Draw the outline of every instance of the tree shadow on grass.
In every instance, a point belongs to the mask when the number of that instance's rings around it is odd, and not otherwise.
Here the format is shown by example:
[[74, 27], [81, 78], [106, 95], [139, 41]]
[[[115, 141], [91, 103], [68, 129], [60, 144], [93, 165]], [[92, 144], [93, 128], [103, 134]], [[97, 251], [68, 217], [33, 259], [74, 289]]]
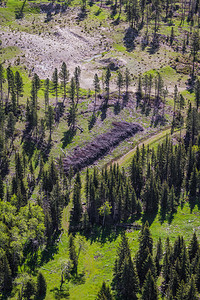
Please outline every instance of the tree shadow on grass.
[[123, 40], [125, 46], [128, 52], [130, 52], [134, 50], [135, 46], [135, 38], [136, 38], [138, 34], [137, 30], [134, 29], [130, 27], [125, 31], [125, 34]]
[[86, 9], [81, 9], [81, 10], [78, 15], [77, 18], [78, 21], [82, 21], [87, 17], [87, 13]]
[[147, 220], [149, 224], [149, 227], [154, 221], [157, 215], [157, 212], [155, 212], [153, 213], [149, 214], [151, 213], [144, 213], [141, 220], [142, 220], [142, 223], [145, 224]]
[[114, 104], [114, 114], [117, 115], [119, 114], [121, 110], [121, 106], [119, 100]]
[[83, 272], [79, 274], [77, 274], [77, 275], [72, 277], [71, 280], [72, 283], [76, 285], [80, 285], [85, 283], [85, 273]]
[[99, 16], [102, 11], [102, 9], [100, 7], [94, 14], [95, 16]]
[[192, 213], [194, 208], [195, 208], [196, 204], [198, 206], [198, 210], [200, 210], [200, 203], [198, 199], [198, 197], [191, 197], [190, 195], [189, 200], [190, 213]]
[[52, 239], [51, 242], [48, 243], [46, 247], [42, 252], [41, 255], [40, 266], [47, 263], [51, 260], [53, 259], [54, 255], [54, 254], [58, 253], [58, 245], [57, 241], [59, 237], [60, 233], [61, 232], [56, 232], [58, 233], [54, 234]]
[[35, 143], [33, 142], [29, 139], [25, 139], [23, 145], [23, 149], [26, 154], [29, 158], [30, 160], [31, 158], [32, 157], [34, 152], [36, 148]]
[[92, 228], [92, 229], [82, 233], [88, 241], [89, 239], [90, 241], [90, 243], [99, 242], [102, 244], [106, 243], [107, 242], [111, 242], [115, 241], [122, 231], [124, 231], [124, 228], [114, 227], [106, 227], [96, 226]]
[[69, 291], [69, 287], [68, 286], [64, 286], [64, 284], [61, 289], [60, 289], [56, 287], [50, 290], [50, 292], [53, 292], [54, 296], [54, 298], [58, 300], [63, 299], [69, 299], [70, 295]]
[[123, 110], [124, 106], [125, 108], [128, 103], [129, 97], [129, 93], [127, 92], [128, 93], [124, 93], [122, 96], [122, 108]]
[[64, 132], [64, 135], [62, 139], [61, 138], [62, 143], [62, 147], [63, 149], [69, 144], [72, 142], [74, 135], [75, 137], [76, 131], [76, 130], [69, 129], [68, 131]]
[[100, 108], [101, 112], [101, 118], [102, 122], [106, 117], [107, 109], [107, 104], [105, 103], [104, 102]]

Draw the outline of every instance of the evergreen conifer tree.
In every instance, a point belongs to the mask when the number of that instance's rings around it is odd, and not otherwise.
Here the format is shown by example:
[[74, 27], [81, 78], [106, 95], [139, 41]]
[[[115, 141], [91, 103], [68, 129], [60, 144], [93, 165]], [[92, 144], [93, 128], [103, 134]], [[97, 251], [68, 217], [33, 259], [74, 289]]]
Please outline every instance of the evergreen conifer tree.
[[19, 105], [19, 97], [21, 97], [23, 92], [23, 81], [21, 76], [19, 72], [17, 71], [16, 71], [14, 80], [15, 82], [15, 91], [17, 99], [17, 108]]
[[39, 300], [45, 299], [47, 286], [46, 283], [46, 281], [42, 273], [40, 272], [39, 272], [37, 277], [36, 290], [36, 295], [37, 299], [41, 299]]
[[2, 64], [0, 64], [0, 99], [2, 104], [3, 102], [3, 84], [5, 80], [4, 75], [4, 69]]
[[94, 84], [95, 96], [94, 108], [94, 112], [95, 114], [96, 107], [97, 93], [101, 92], [100, 91], [100, 84], [99, 79], [97, 74], [95, 74], [94, 79], [93, 86]]
[[68, 70], [65, 62], [63, 62], [61, 68], [61, 72], [60, 70], [59, 77], [61, 82], [61, 86], [63, 93], [63, 104], [65, 104], [67, 89], [66, 91], [66, 86], [69, 80], [69, 72]]
[[103, 281], [102, 285], [97, 295], [96, 300], [113, 300], [113, 297], [109, 286]]
[[55, 95], [56, 99], [56, 105], [57, 107], [58, 99], [58, 90], [59, 86], [58, 79], [58, 71], [56, 67], [53, 73], [52, 80], [52, 90]]
[[188, 289], [186, 295], [186, 300], [197, 300], [200, 298], [197, 295], [197, 288], [196, 288], [194, 276], [192, 276], [190, 280], [188, 285]]
[[158, 298], [158, 291], [154, 277], [152, 275], [150, 270], [149, 270], [146, 276], [146, 278], [143, 285], [142, 289], [142, 293], [141, 300], [157, 300]]
[[192, 262], [192, 261], [195, 257], [196, 255], [199, 250], [199, 244], [196, 234], [196, 232], [194, 232], [188, 248], [189, 258], [190, 258], [190, 262]]
[[78, 261], [78, 257], [76, 251], [75, 245], [74, 242], [74, 238], [72, 234], [70, 234], [69, 239], [69, 256], [72, 263], [72, 274], [73, 272], [76, 276], [77, 275]]

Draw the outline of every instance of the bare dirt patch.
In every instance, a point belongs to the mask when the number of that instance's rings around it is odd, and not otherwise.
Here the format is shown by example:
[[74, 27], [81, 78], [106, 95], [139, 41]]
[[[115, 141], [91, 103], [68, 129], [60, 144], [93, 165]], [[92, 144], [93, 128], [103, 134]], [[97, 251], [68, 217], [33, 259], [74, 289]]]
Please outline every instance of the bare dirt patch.
[[68, 27], [64, 27], [54, 26], [53, 32], [39, 35], [25, 32], [15, 32], [8, 30], [0, 33], [3, 44], [3, 47], [12, 46], [18, 46], [23, 51], [24, 55], [21, 56], [21, 62], [33, 73], [37, 73], [42, 78], [51, 78], [53, 72], [55, 68], [59, 69], [63, 61], [65, 61], [71, 73], [72, 73], [77, 65], [80, 65], [82, 70], [82, 85], [86, 88], [88, 88], [88, 66], [83, 62], [86, 60], [98, 54], [103, 51], [103, 47], [101, 48], [98, 44], [98, 36], [94, 38], [81, 32], [80, 28], [76, 29], [75, 27], [72, 29]]

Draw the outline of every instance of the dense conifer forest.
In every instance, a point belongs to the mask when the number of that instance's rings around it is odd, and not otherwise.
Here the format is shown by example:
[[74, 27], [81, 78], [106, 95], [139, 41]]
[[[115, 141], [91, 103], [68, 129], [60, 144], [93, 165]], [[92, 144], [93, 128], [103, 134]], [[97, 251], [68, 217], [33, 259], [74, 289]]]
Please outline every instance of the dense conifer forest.
[[0, 0], [0, 299], [38, 300], [42, 299], [155, 300], [159, 299], [174, 300], [200, 300], [200, 70], [200, 0], [181, 1], [167, 0], [104, 0], [34, 1]]

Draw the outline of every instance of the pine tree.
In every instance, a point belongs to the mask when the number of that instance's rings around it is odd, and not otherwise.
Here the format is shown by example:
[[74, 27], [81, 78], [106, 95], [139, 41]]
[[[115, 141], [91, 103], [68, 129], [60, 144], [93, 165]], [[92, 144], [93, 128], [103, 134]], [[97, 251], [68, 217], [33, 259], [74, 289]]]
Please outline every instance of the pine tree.
[[56, 67], [53, 73], [52, 80], [52, 90], [54, 93], [56, 97], [56, 107], [58, 103], [58, 90], [59, 86], [58, 79], [58, 71]]
[[176, 298], [174, 299], [179, 300], [186, 300], [186, 287], [184, 281], [182, 280], [180, 284], [176, 294]]
[[124, 300], [128, 300], [130, 299], [134, 300], [138, 299], [137, 295], [139, 284], [139, 282], [136, 270], [134, 266], [130, 256], [129, 257], [125, 257], [124, 264], [123, 262], [121, 273], [121, 284], [120, 299]]
[[44, 83], [44, 88], [45, 86], [44, 92], [45, 106], [45, 114], [48, 110], [49, 104], [49, 91], [50, 83], [49, 78], [47, 78]]
[[35, 293], [35, 286], [34, 282], [31, 278], [27, 280], [24, 285], [22, 293], [23, 298], [27, 300], [30, 300], [31, 298]]
[[199, 260], [196, 267], [195, 281], [198, 292], [200, 292], [200, 260]]
[[6, 70], [7, 77], [8, 87], [8, 95], [7, 97], [9, 101], [9, 97], [10, 93], [14, 90], [14, 76], [13, 71], [12, 71], [10, 66], [8, 66]]
[[135, 156], [134, 156], [131, 167], [131, 179], [132, 185], [135, 191], [138, 198], [140, 197], [140, 195], [143, 185], [143, 177], [142, 166], [139, 160], [138, 162]]
[[179, 275], [175, 269], [171, 269], [170, 276], [170, 280], [168, 290], [170, 295], [171, 294], [173, 297], [174, 299], [176, 296], [177, 291], [180, 285], [180, 279]]
[[32, 89], [34, 89], [35, 95], [35, 104], [37, 110], [37, 100], [38, 92], [41, 86], [41, 82], [39, 77], [35, 72], [34, 75], [32, 82]]
[[197, 193], [197, 187], [198, 177], [197, 173], [196, 164], [194, 164], [192, 174], [191, 172], [191, 177], [189, 183], [189, 194], [191, 198], [192, 198], [196, 197]]
[[164, 283], [165, 287], [169, 282], [170, 278], [171, 262], [172, 258], [171, 260], [172, 253], [171, 248], [169, 241], [169, 238], [166, 239], [165, 251], [163, 261], [162, 273], [163, 273]]
[[177, 85], [175, 85], [174, 90], [174, 98], [173, 96], [174, 103], [173, 114], [172, 127], [172, 132], [173, 132], [175, 125], [175, 117], [176, 105], [178, 101], [178, 90]]
[[145, 276], [143, 268], [143, 264], [147, 258], [150, 253], [152, 256], [153, 245], [153, 241], [152, 236], [150, 231], [148, 222], [146, 222], [142, 229], [141, 233], [139, 237], [139, 249], [136, 255], [136, 266], [140, 282], [141, 286], [143, 284], [144, 278]]
[[0, 174], [0, 200], [3, 200], [4, 196], [4, 186], [2, 177]]
[[97, 74], [95, 74], [93, 83], [95, 92], [95, 96], [94, 109], [94, 113], [96, 109], [96, 105], [97, 93], [101, 92], [100, 91], [100, 84], [99, 79]]
[[144, 13], [146, 6], [146, 0], [140, 0], [139, 2], [142, 16], [142, 20], [141, 22], [143, 25], [144, 19]]
[[195, 91], [194, 89], [195, 93], [195, 98], [197, 110], [198, 110], [200, 103], [200, 81], [198, 78], [196, 81], [195, 87]]
[[17, 108], [19, 105], [19, 97], [21, 97], [23, 92], [23, 84], [24, 86], [22, 78], [19, 72], [17, 71], [16, 71], [14, 80], [15, 82], [15, 91], [17, 99]]
[[165, 218], [166, 212], [167, 214], [168, 204], [168, 199], [169, 191], [169, 187], [166, 181], [165, 181], [162, 186], [161, 196], [160, 201], [160, 212], [162, 217]]
[[161, 267], [160, 263], [163, 255], [162, 248], [162, 242], [160, 237], [157, 244], [157, 247], [155, 259], [155, 264], [157, 272], [157, 276], [159, 276], [161, 269]]
[[13, 112], [10, 112], [8, 115], [7, 121], [6, 132], [6, 136], [10, 138], [13, 138], [15, 128], [16, 120], [15, 116], [14, 116]]
[[103, 281], [102, 285], [97, 295], [96, 300], [113, 300], [113, 297], [109, 286]]
[[89, 173], [89, 169], [87, 168], [86, 176], [85, 181], [85, 192], [86, 200], [88, 203], [89, 190], [89, 186], [90, 182], [89, 184], [90, 178]]
[[146, 276], [146, 278], [143, 285], [142, 290], [142, 295], [141, 300], [157, 300], [158, 298], [158, 290], [156, 284], [156, 283], [153, 276], [152, 275], [150, 270], [149, 270]]
[[76, 90], [74, 78], [71, 79], [70, 90], [70, 106], [68, 112], [68, 118], [67, 116], [68, 125], [72, 131], [74, 131], [77, 117], [77, 103], [75, 103], [75, 88]]
[[137, 95], [136, 93], [137, 99], [137, 107], [142, 98], [143, 93], [142, 88], [142, 79], [140, 74], [139, 77], [138, 82]]
[[183, 247], [185, 246], [184, 243], [183, 237], [177, 236], [179, 237], [175, 240], [173, 249], [173, 253], [172, 258], [174, 264], [177, 259], [181, 260], [181, 255]]
[[172, 45], [174, 40], [174, 27], [171, 27], [170, 41], [170, 45]]
[[117, 253], [117, 257], [115, 261], [114, 270], [113, 276], [112, 287], [115, 291], [116, 294], [119, 299], [137, 299], [136, 292], [137, 294], [138, 288], [138, 279], [136, 270], [131, 259], [130, 249], [129, 247], [128, 240], [124, 232], [123, 232], [121, 236], [121, 241], [118, 248]]
[[76, 92], [76, 96], [77, 100], [76, 103], [77, 105], [79, 101], [79, 97], [80, 83], [80, 79], [81, 71], [80, 66], [79, 66], [75, 68], [74, 74], [75, 86]]
[[142, 199], [145, 207], [145, 213], [154, 213], [158, 211], [159, 197], [158, 188], [154, 177], [153, 174], [151, 174], [150, 179], [148, 179], [141, 194]]
[[180, 265], [181, 269], [180, 270], [181, 274], [181, 278], [180, 279], [184, 281], [186, 284], [188, 281], [188, 280], [190, 273], [190, 264], [188, 254], [187, 248], [186, 248], [185, 244], [184, 244], [182, 249]]
[[63, 91], [63, 104], [65, 104], [66, 96], [66, 87], [67, 83], [69, 80], [69, 72], [68, 70], [65, 62], [63, 62], [61, 68], [61, 72], [60, 70], [59, 76], [61, 83], [61, 87]]
[[74, 187], [73, 196], [73, 207], [71, 213], [71, 220], [72, 224], [78, 226], [80, 222], [82, 214], [82, 210], [81, 197], [81, 189], [79, 184], [77, 182]]
[[123, 76], [121, 72], [119, 70], [117, 73], [117, 80], [118, 94], [118, 102], [120, 99], [121, 93], [121, 89], [123, 86]]
[[194, 276], [192, 276], [188, 285], [188, 289], [186, 295], [186, 300], [197, 300], [200, 298], [197, 295], [197, 288], [196, 288]]
[[0, 100], [3, 105], [3, 84], [5, 80], [4, 75], [4, 69], [2, 64], [0, 64]]
[[199, 244], [196, 234], [196, 232], [194, 232], [188, 248], [189, 258], [190, 258], [190, 262], [192, 262], [192, 261], [195, 257], [197, 253], [200, 249], [199, 248]]
[[77, 275], [78, 261], [78, 257], [76, 251], [75, 245], [74, 242], [74, 238], [72, 234], [70, 234], [69, 239], [69, 256], [72, 263], [72, 274], [73, 272], [76, 276]]
[[126, 96], [128, 96], [129, 87], [131, 79], [129, 70], [130, 69], [126, 68], [125, 75], [125, 82], [126, 92]]
[[157, 30], [158, 32], [159, 26], [159, 21], [161, 14], [161, 1], [159, 0], [154, 0], [153, 2], [154, 10], [153, 17], [155, 21], [154, 30], [154, 35], [155, 37]]
[[49, 106], [48, 109], [46, 120], [47, 127], [49, 128], [50, 133], [49, 138], [49, 142], [51, 142], [52, 138], [51, 139], [52, 135], [52, 130], [54, 118], [54, 111], [52, 106]]
[[115, 261], [114, 268], [112, 284], [113, 289], [118, 293], [119, 291], [120, 293], [121, 283], [121, 272], [122, 268], [125, 258], [130, 256], [130, 250], [128, 242], [128, 239], [125, 233], [123, 232], [121, 235], [121, 240], [117, 250], [117, 257]]
[[142, 275], [141, 282], [144, 282], [146, 276], [149, 270], [151, 270], [151, 274], [152, 274], [154, 278], [156, 278], [157, 272], [156, 267], [152, 256], [149, 252], [147, 247], [147, 251], [148, 255], [146, 259], [143, 263], [141, 267], [142, 269]]
[[14, 91], [14, 89], [11, 93], [11, 97], [12, 111], [15, 116], [16, 116], [17, 110], [17, 106], [16, 95]]
[[42, 273], [40, 272], [39, 271], [37, 278], [36, 291], [36, 295], [37, 299], [45, 299], [47, 286], [46, 283], [46, 281]]
[[191, 45], [191, 54], [193, 58], [192, 69], [192, 77], [194, 77], [195, 63], [197, 54], [200, 48], [200, 42], [199, 33], [198, 31], [194, 31], [192, 36]]
[[11, 292], [12, 288], [12, 276], [10, 266], [7, 257], [5, 253], [3, 253], [2, 257], [0, 259], [0, 266], [1, 264], [0, 273], [0, 292], [6, 296]]
[[111, 74], [110, 69], [111, 68], [107, 67], [105, 77], [105, 82], [106, 98], [106, 104], [107, 104], [109, 100], [110, 90], [110, 82]]

